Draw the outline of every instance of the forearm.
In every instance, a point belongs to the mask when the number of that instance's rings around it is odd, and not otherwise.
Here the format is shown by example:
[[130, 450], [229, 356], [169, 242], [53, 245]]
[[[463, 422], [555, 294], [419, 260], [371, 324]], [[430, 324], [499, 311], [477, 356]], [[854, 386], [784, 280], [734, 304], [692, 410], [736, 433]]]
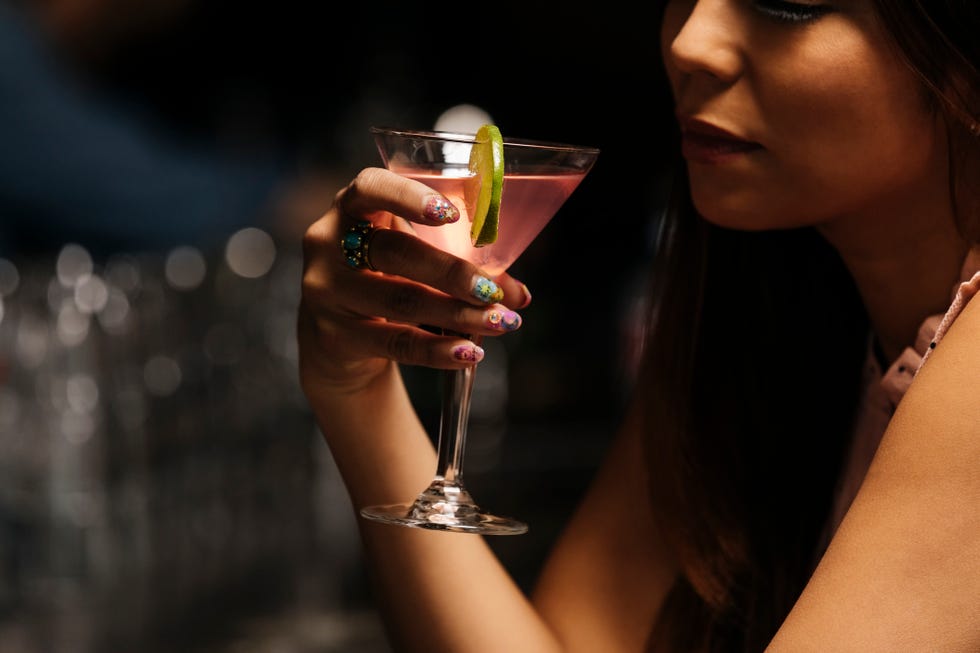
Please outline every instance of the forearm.
[[368, 505], [404, 502], [413, 497], [429, 483], [435, 468], [435, 453], [428, 437], [416, 416], [396, 365], [392, 365], [365, 387], [349, 392], [326, 387], [307, 389], [318, 425], [326, 440], [356, 510]]
[[[480, 536], [396, 527], [359, 520], [369, 566], [378, 590], [380, 608], [399, 651], [424, 651], [483, 652], [489, 650], [544, 653], [559, 650], [555, 637]], [[311, 403], [357, 511], [365, 505], [403, 502], [413, 499], [431, 480], [436, 464], [433, 448], [414, 411], [395, 364], [355, 393], [318, 392]]]

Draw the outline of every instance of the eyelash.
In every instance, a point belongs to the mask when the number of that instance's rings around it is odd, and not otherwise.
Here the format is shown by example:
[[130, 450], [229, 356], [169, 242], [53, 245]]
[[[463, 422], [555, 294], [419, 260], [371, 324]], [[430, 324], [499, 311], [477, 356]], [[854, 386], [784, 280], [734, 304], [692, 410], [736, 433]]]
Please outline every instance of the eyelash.
[[823, 5], [812, 5], [790, 2], [783, 0], [753, 0], [756, 9], [768, 17], [779, 22], [797, 24], [809, 22], [829, 13], [830, 7]]

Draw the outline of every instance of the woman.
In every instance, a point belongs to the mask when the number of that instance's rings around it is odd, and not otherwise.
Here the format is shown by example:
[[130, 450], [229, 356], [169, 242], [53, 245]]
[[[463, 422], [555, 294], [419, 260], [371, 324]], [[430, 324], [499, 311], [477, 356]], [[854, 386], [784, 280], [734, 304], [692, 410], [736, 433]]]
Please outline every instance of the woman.
[[[980, 651], [980, 398], [973, 387], [980, 364], [980, 303], [969, 301], [980, 282], [980, 192], [975, 175], [980, 157], [980, 50], [971, 36], [980, 28], [980, 11], [971, 1], [855, 0], [831, 3], [776, 0], [675, 0], [665, 3], [662, 32], [663, 56], [675, 103], [684, 162], [653, 270], [651, 317], [642, 373], [618, 439], [549, 558], [531, 597], [523, 596], [480, 539], [362, 524], [363, 539], [398, 651]], [[410, 324], [430, 324], [491, 334], [484, 315], [501, 308], [470, 293], [479, 271], [394, 229], [375, 231], [369, 255], [377, 272], [346, 269], [336, 242], [357, 218], [393, 226], [391, 215], [427, 223], [458, 217], [425, 187], [382, 170], [365, 170], [339, 195], [334, 207], [307, 232], [304, 297], [299, 323], [303, 384], [356, 506], [398, 501], [427, 485], [435, 456], [399, 381], [397, 362], [453, 369], [481, 358], [472, 343], [430, 334]], [[531, 299], [524, 285], [505, 275], [497, 279], [503, 308], [521, 309]]]

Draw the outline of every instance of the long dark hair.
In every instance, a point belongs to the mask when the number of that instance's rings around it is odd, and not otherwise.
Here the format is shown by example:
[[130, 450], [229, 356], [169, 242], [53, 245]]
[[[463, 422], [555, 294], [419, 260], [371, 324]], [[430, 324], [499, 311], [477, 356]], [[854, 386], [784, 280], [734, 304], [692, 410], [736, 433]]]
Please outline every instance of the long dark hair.
[[980, 7], [975, 0], [875, 0], [874, 4], [881, 21], [898, 46], [903, 57], [920, 80], [934, 109], [944, 114], [950, 155], [950, 186], [959, 228], [970, 242], [980, 241], [980, 41], [976, 37], [980, 24]]
[[[725, 229], [707, 223], [694, 212], [684, 173], [678, 171], [652, 269], [652, 306], [644, 359], [636, 391], [644, 394], [650, 491], [655, 513], [680, 565], [681, 575], [668, 594], [648, 642], [649, 652], [759, 652], [765, 648], [801, 592], [820, 555], [845, 452], [850, 441], [870, 335], [867, 316], [855, 285], [836, 252], [812, 228], [753, 233]], [[965, 184], [980, 149], [977, 131], [980, 47], [973, 39], [980, 26], [980, 6], [973, 0], [875, 0], [878, 15], [907, 62], [920, 78], [931, 105], [945, 117], [951, 148], [951, 187], [962, 232], [974, 242], [979, 241], [977, 181]]]

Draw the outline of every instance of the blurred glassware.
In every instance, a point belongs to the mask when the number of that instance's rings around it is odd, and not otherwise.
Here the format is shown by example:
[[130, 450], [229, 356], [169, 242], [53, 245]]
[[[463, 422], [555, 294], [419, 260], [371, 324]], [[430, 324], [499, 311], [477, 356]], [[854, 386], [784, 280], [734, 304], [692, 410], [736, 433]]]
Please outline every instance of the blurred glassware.
[[[315, 463], [310, 451], [322, 444], [299, 388], [293, 328], [302, 266], [297, 253], [276, 246], [270, 234], [250, 228], [235, 233], [219, 252], [204, 252], [186, 245], [158, 254], [116, 254], [101, 263], [80, 245], [67, 244], [53, 257], [28, 262], [0, 259], [0, 554], [0, 647], [21, 640], [21, 651], [100, 653], [113, 647], [147, 649], [162, 632], [181, 632], [189, 641], [206, 625], [193, 617], [200, 607], [222, 596], [209, 625], [233, 617], [248, 606], [287, 596], [317, 567], [318, 540], [324, 532], [352, 540], [354, 523], [318, 524], [313, 502], [329, 468]], [[324, 586], [320, 595], [341, 602], [343, 589]]]

